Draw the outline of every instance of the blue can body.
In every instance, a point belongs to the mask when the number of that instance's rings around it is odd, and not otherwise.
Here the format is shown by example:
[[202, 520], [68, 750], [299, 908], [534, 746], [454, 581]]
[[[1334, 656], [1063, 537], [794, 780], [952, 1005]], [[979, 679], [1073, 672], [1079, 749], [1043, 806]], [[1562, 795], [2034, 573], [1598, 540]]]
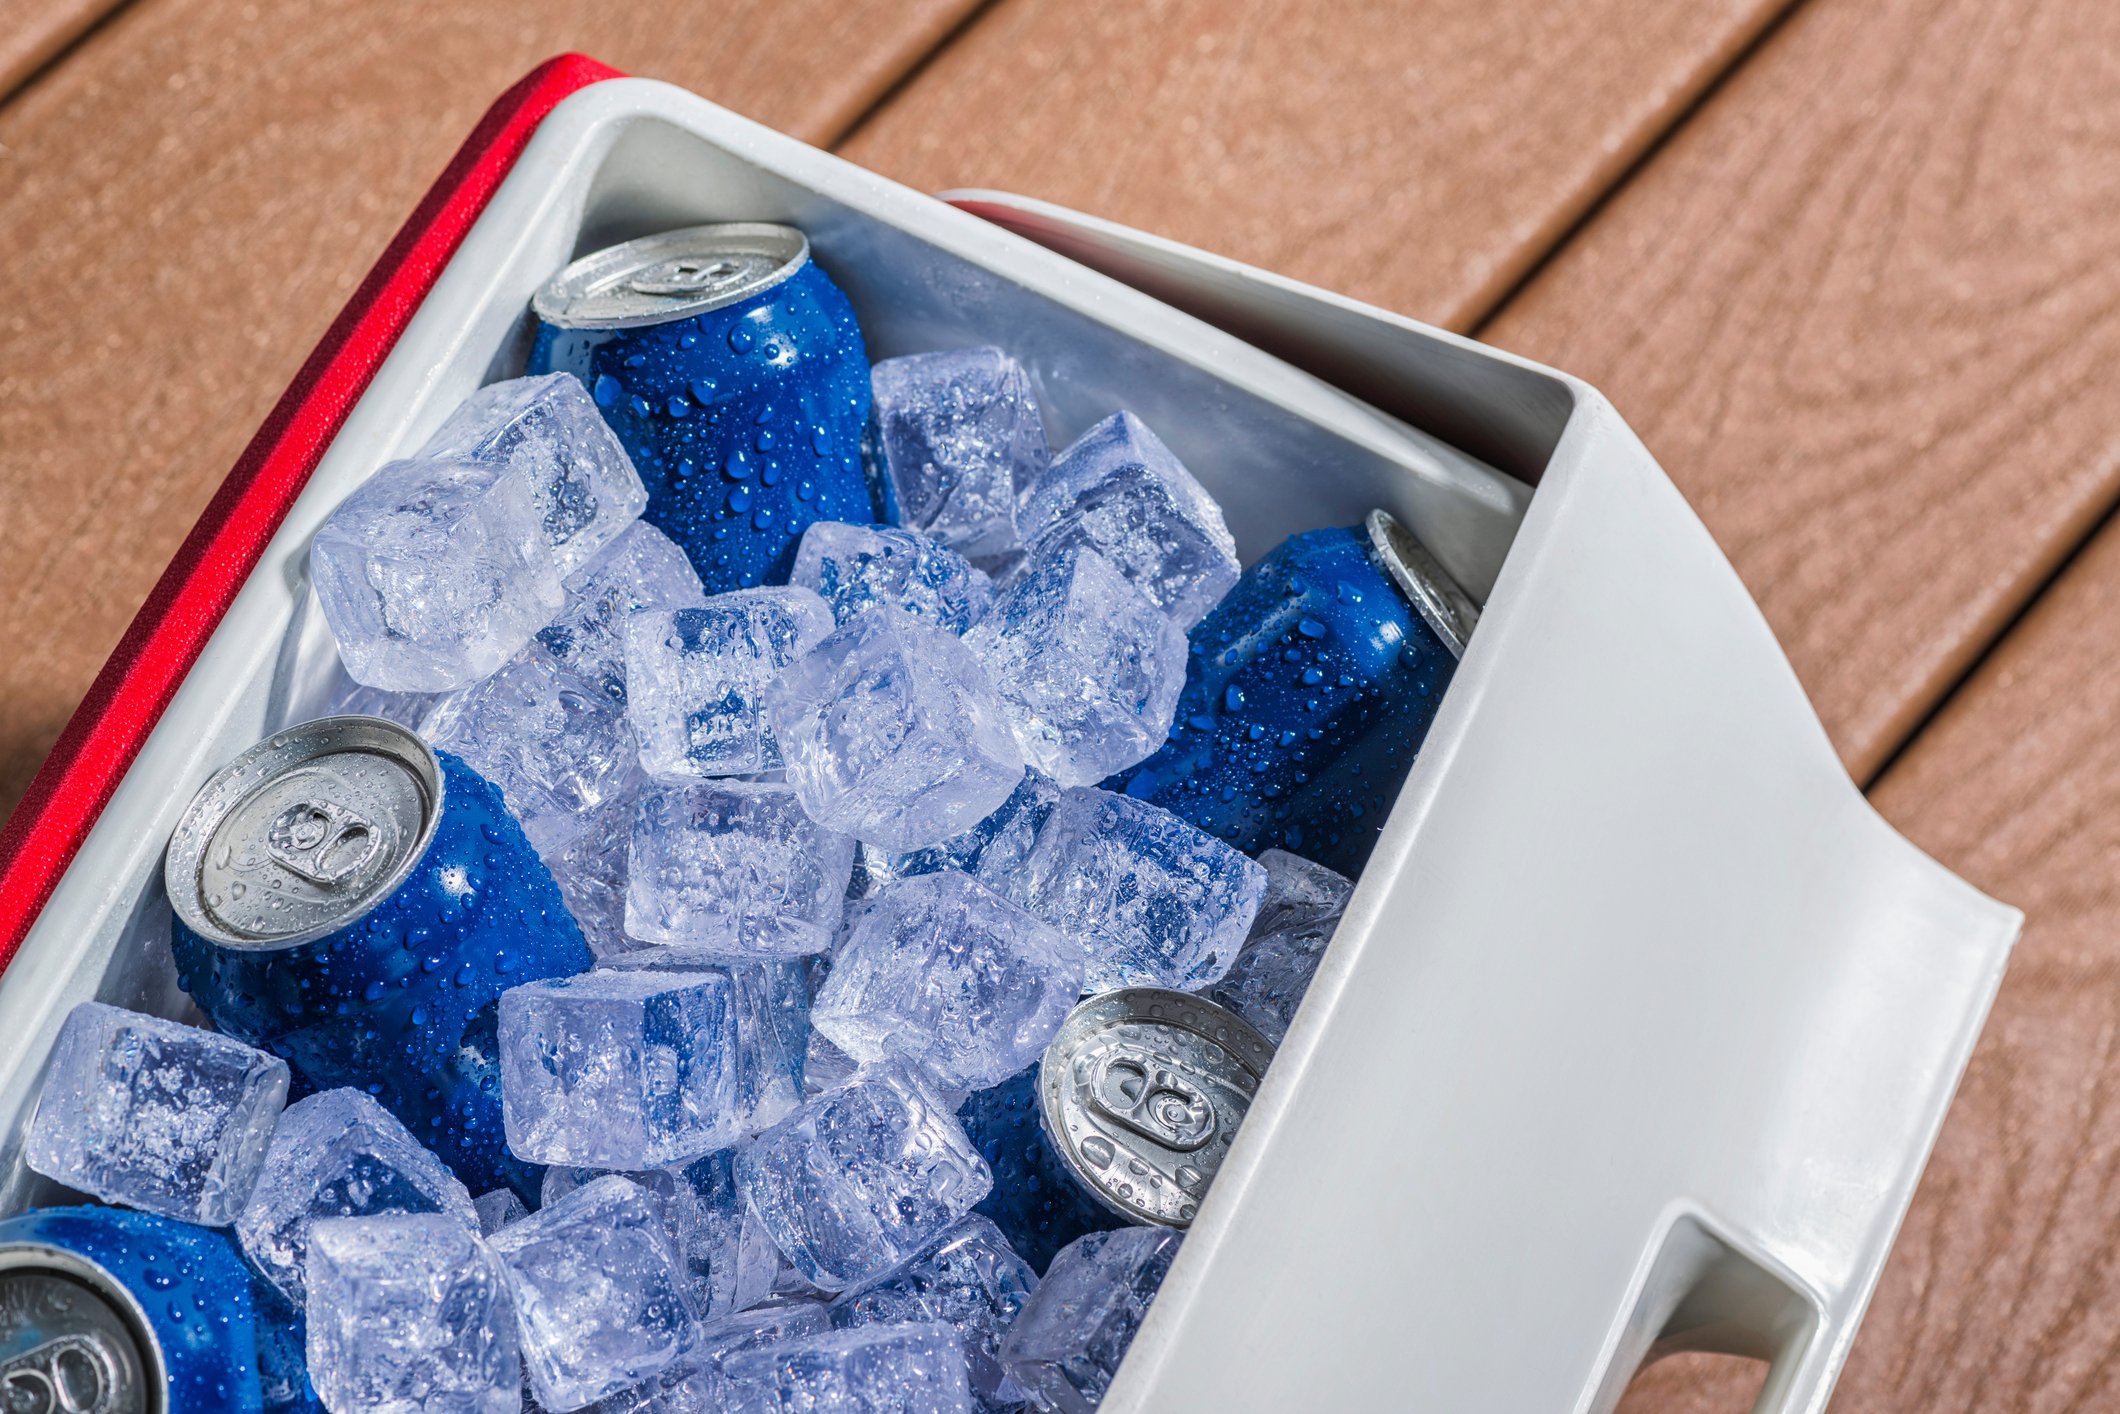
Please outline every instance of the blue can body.
[[585, 972], [593, 959], [560, 893], [493, 784], [448, 752], [436, 751], [443, 782], [440, 815], [432, 838], [403, 886], [361, 916], [314, 940], [276, 947], [235, 947], [204, 938], [178, 917], [172, 939], [180, 983], [220, 1030], [287, 1060], [300, 1092], [351, 1086], [372, 1093], [477, 1194], [505, 1184], [534, 1207], [541, 1170], [516, 1159], [505, 1147], [500, 1101], [497, 1019], [499, 993], [522, 982]]
[[966, 1133], [993, 1172], [993, 1188], [974, 1210], [992, 1220], [1014, 1249], [1042, 1276], [1061, 1247], [1088, 1233], [1126, 1226], [1126, 1221], [1091, 1196], [1060, 1158], [1045, 1135], [1037, 1090], [1038, 1069], [1035, 1065], [998, 1086], [969, 1095], [957, 1113]]
[[143, 1212], [102, 1207], [60, 1207], [33, 1210], [0, 1222], [0, 1245], [23, 1244], [61, 1249], [96, 1266], [131, 1295], [142, 1313], [167, 1375], [167, 1414], [289, 1414], [320, 1409], [301, 1362], [301, 1332], [291, 1307], [247, 1267], [226, 1234]]
[[685, 550], [709, 593], [785, 581], [802, 531], [818, 520], [869, 523], [877, 518], [859, 452], [870, 403], [869, 363], [855, 314], [845, 295], [811, 259], [767, 290], [724, 307], [664, 322], [615, 328], [538, 326], [529, 372], [569, 371], [581, 379], [628, 451], [650, 494], [645, 517]]
[[1362, 528], [1311, 531], [1291, 537], [1245, 572], [1236, 587], [1191, 632], [1188, 671], [1171, 736], [1155, 755], [1104, 783], [1156, 804], [1251, 855], [1276, 846], [1353, 877], [1365, 864], [1455, 671], [1457, 656], [1409, 604]]

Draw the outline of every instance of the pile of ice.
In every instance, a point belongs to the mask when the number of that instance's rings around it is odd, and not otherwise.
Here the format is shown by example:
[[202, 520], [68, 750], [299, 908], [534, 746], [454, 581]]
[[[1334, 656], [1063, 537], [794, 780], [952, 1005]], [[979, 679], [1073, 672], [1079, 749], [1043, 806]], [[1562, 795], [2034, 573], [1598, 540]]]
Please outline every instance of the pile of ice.
[[1025, 371], [991, 348], [879, 364], [868, 453], [892, 525], [816, 524], [802, 539], [791, 583], [706, 596], [680, 549], [644, 522], [641, 483], [580, 385], [565, 374], [492, 385], [465, 403], [417, 457], [386, 466], [344, 503], [314, 542], [314, 582], [354, 687], [339, 705], [401, 719], [496, 782], [554, 875], [599, 960], [594, 972], [514, 988], [499, 1005], [505, 1133], [516, 1156], [547, 1167], [541, 1193], [472, 1195], [373, 1098], [339, 1089], [286, 1105], [287, 1067], [225, 1037], [91, 1003], [69, 1019], [28, 1146], [33, 1168], [89, 1194], [233, 1231], [260, 1274], [306, 1314], [310, 1376], [329, 1410], [517, 1410], [523, 1393], [546, 1411], [1089, 1409], [1100, 1399], [1179, 1241], [1163, 1228], [1094, 1233], [1061, 1251], [1042, 1280], [978, 1208], [994, 1180], [956, 1115], [966, 1097], [1023, 1075], [1082, 993], [1143, 984], [1206, 992], [1279, 1038], [1345, 901], [1346, 880], [1277, 851], [1256, 862], [1156, 807], [1095, 787], [1163, 743], [1186, 670], [1187, 631], [1238, 579], [1234, 546], [1211, 497], [1139, 419], [1115, 413], [1052, 459]]

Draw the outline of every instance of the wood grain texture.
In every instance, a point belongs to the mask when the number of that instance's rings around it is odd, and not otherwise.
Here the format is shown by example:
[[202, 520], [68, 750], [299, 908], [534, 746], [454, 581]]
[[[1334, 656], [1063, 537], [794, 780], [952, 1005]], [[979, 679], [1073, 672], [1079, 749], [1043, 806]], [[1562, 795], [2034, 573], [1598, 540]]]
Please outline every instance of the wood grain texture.
[[1070, 205], [1457, 328], [1481, 317], [1772, 18], [1786, 0], [1581, 0], [1567, 4], [1472, 0], [1317, 5], [1298, 0], [1175, 0], [1087, 5], [1074, 0], [1003, 0], [870, 118], [843, 149], [851, 158], [924, 189], [994, 186]]
[[0, 103], [49, 59], [125, 0], [0, 0]]
[[629, 70], [663, 76], [807, 139], [828, 142], [959, 22], [970, 0], [846, 4], [833, 0], [634, 1], [610, 6], [540, 0], [498, 12], [396, 0], [235, 7], [220, 0], [138, 0], [0, 111], [0, 494], [9, 513], [0, 520], [0, 809], [12, 805], [98, 667], [214, 487], [354, 285], [488, 102], [541, 58], [576, 48]]
[[1494, 343], [1567, 368], [1604, 388], [1692, 500], [1759, 599], [1852, 770], [1864, 779], [1894, 750], [2120, 493], [2120, 413], [2110, 389], [2120, 330], [2120, 6], [2088, 0], [1809, 0], [1483, 332]]

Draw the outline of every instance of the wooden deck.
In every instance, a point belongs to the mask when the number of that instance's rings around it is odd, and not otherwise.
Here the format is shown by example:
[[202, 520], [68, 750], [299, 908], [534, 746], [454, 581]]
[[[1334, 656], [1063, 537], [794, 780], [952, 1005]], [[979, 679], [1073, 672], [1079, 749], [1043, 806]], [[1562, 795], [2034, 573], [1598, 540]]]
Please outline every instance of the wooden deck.
[[[2108, 387], [2120, 352], [2120, 6], [2098, 0], [1433, 0], [1421, 6], [1211, 0], [734, 0], [600, 6], [533, 0], [490, 12], [409, 2], [0, 0], [0, 633], [0, 808], [13, 802], [192, 519], [334, 311], [487, 101], [539, 58], [571, 48], [686, 87], [920, 187], [998, 186], [1067, 203], [1359, 295], [1573, 370], [1609, 393], [1699, 510], [1763, 605], [1850, 768], [1888, 817], [1948, 865], [2031, 912], [2026, 937], [1835, 1401], [1849, 1412], [2120, 1409], [2120, 1222], [2120, 579], [2120, 404]], [[1691, 1358], [1645, 1372], [1629, 1413], [1742, 1409], [1759, 1368]]]

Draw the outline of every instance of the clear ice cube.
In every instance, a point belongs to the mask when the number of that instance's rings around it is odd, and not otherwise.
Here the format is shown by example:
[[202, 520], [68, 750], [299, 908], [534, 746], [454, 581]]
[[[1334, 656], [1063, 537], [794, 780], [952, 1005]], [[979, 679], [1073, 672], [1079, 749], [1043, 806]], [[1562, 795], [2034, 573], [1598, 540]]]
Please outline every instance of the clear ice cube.
[[472, 1201], [481, 1235], [489, 1236], [503, 1227], [528, 1215], [528, 1209], [511, 1189], [501, 1188], [480, 1195]]
[[809, 959], [764, 960], [686, 955], [686, 949], [645, 946], [610, 960], [608, 969], [650, 972], [714, 972], [726, 975], [731, 987], [735, 1037], [732, 1065], [736, 1080], [732, 1111], [739, 1133], [750, 1134], [781, 1120], [801, 1103], [803, 1060], [810, 1036], [806, 990], [798, 1007], [790, 1005], [783, 979]]
[[866, 900], [891, 881], [953, 868], [969, 874], [997, 890], [1005, 890], [1007, 880], [1029, 855], [1040, 829], [1060, 799], [1061, 786], [1043, 772], [1030, 767], [1015, 790], [995, 811], [966, 831], [933, 846], [894, 856], [867, 845], [857, 852], [856, 872], [863, 877], [862, 899]]
[[565, 604], [557, 616], [535, 635], [533, 649], [623, 706], [626, 701], [626, 622], [633, 613], [646, 610], [697, 607], [706, 603], [701, 581], [681, 549], [661, 531], [645, 522], [635, 522], [590, 562], [564, 580]]
[[398, 692], [436, 692], [462, 686], [490, 674], [515, 655], [563, 604], [560, 574], [526, 485], [497, 467], [477, 462], [420, 460], [388, 463], [352, 492], [332, 513], [311, 544], [310, 567], [318, 598], [348, 674], [361, 684]]
[[961, 833], [999, 808], [1023, 779], [1023, 755], [1008, 726], [1006, 712], [977, 661], [959, 639], [881, 605], [840, 629], [783, 676], [768, 698], [768, 713], [786, 761], [786, 775], [808, 813], [822, 823], [892, 852], [920, 849]]
[[1086, 990], [1096, 992], [1131, 986], [1153, 986], [1196, 992], [1223, 977], [1240, 950], [1265, 892], [1267, 871], [1235, 849], [1155, 805], [1092, 787], [1068, 790], [1042, 830], [1030, 856], [1008, 883], [1011, 899], [1084, 944], [1089, 956]]
[[1087, 544], [1097, 549], [1183, 628], [1190, 629], [1237, 583], [1240, 573], [1234, 541], [1214, 500], [1168, 448], [1133, 413], [1119, 412], [1099, 423], [1058, 455], [1028, 495], [1019, 514], [1020, 536], [1033, 553], [1066, 544]]
[[918, 1080], [890, 1066], [863, 1070], [845, 1085], [819, 1096], [739, 1152], [737, 1178], [751, 1207], [787, 1260], [806, 1280], [825, 1290], [839, 1290], [894, 1267], [971, 1209], [990, 1188], [991, 1175], [951, 1113]]
[[627, 1178], [607, 1174], [495, 1234], [490, 1243], [507, 1271], [531, 1388], [539, 1402], [554, 1410], [573, 1410], [637, 1385], [677, 1361], [699, 1330], [679, 1252], [656, 1205]]
[[731, 1414], [819, 1414], [829, 1410], [850, 1414], [974, 1414], [961, 1344], [954, 1329], [936, 1321], [905, 1324], [865, 1326], [808, 1336], [731, 1355], [722, 1364]]
[[311, 1227], [306, 1318], [307, 1370], [325, 1408], [370, 1414], [513, 1414], [520, 1409], [521, 1368], [514, 1312], [499, 1264], [476, 1235], [445, 1216], [426, 1214], [321, 1219]]
[[508, 807], [542, 857], [554, 857], [588, 828], [597, 812], [628, 794], [639, 774], [638, 749], [623, 706], [589, 684], [537, 654], [524, 653], [492, 675], [439, 699], [421, 731], [430, 744], [457, 755], [500, 789]]
[[1247, 941], [1227, 973], [1205, 993], [1210, 999], [1241, 1016], [1277, 1046], [1281, 1042], [1337, 928], [1353, 884], [1342, 875], [1284, 851], [1269, 848], [1257, 857], [1268, 876], [1267, 892]]
[[630, 711], [639, 736], [641, 766], [658, 780], [673, 781], [754, 773], [779, 768], [782, 759], [762, 707], [766, 694], [786, 669], [832, 632], [831, 610], [814, 591], [798, 585], [733, 591], [713, 596], [700, 607], [642, 612], [628, 620], [626, 648]]
[[832, 969], [811, 1009], [811, 1025], [841, 1050], [862, 1063], [894, 1058], [918, 1066], [944, 1090], [963, 1092], [998, 1084], [1038, 1058], [1081, 992], [1086, 962], [1081, 944], [962, 872], [944, 871], [894, 882], [877, 895], [835, 953]]
[[503, 1117], [510, 1151], [529, 1162], [620, 1169], [656, 1167], [692, 1158], [732, 1142], [743, 1132], [736, 1091], [736, 1012], [731, 979], [723, 972], [600, 971], [522, 984], [501, 994], [498, 1021]]
[[774, 1299], [705, 1323], [688, 1355], [638, 1387], [612, 1396], [594, 1406], [594, 1414], [724, 1414], [737, 1397], [721, 1373], [729, 1356], [830, 1330], [824, 1306], [816, 1301]]
[[565, 904], [599, 963], [638, 951], [643, 945], [624, 933], [624, 913], [628, 879], [627, 862], [634, 816], [637, 808], [640, 778], [592, 815], [575, 838], [559, 852], [544, 857]]
[[357, 715], [381, 717], [417, 732], [421, 730], [427, 716], [443, 694], [393, 692], [356, 683], [347, 675], [340, 691], [331, 698], [323, 715]]
[[804, 533], [791, 574], [791, 583], [813, 589], [830, 605], [837, 623], [842, 626], [879, 604], [891, 604], [932, 627], [960, 635], [985, 615], [992, 592], [987, 576], [945, 545], [908, 529], [818, 521]]
[[841, 917], [854, 846], [851, 838], [811, 818], [790, 785], [779, 783], [711, 782], [688, 786], [657, 786], [644, 792], [634, 818], [629, 856], [626, 932], [637, 940], [700, 955], [779, 957], [820, 952], [830, 945]]
[[1183, 630], [1097, 551], [1080, 545], [1043, 549], [997, 601], [991, 614], [964, 638], [1009, 709], [1013, 728], [1029, 762], [1064, 785], [1090, 785], [1145, 759], [1161, 747], [1168, 735], [1187, 672], [1188, 641]]
[[1034, 389], [1024, 367], [998, 348], [986, 347], [910, 355], [881, 361], [871, 368], [873, 398], [864, 451], [893, 522], [924, 533], [967, 556], [995, 556], [1017, 544], [1016, 500], [1044, 472], [1051, 454]]
[[209, 1226], [231, 1224], [241, 1210], [266, 1159], [271, 1134], [285, 1104], [291, 1076], [285, 1062], [224, 1035], [95, 1002], [84, 1002], [70, 1012], [51, 1053], [42, 1094], [25, 1142], [24, 1162], [34, 1171], [103, 1200]]
[[1089, 1414], [1101, 1403], [1183, 1239], [1177, 1230], [1162, 1227], [1132, 1226], [1085, 1235], [1061, 1250], [1001, 1342], [1000, 1359], [1007, 1372], [1040, 1408], [1065, 1414]]
[[844, 1328], [934, 1320], [954, 1327], [963, 1345], [972, 1394], [983, 1409], [1011, 1408], [1028, 1398], [1000, 1367], [999, 1350], [1002, 1338], [1038, 1283], [1035, 1273], [990, 1220], [974, 1213], [938, 1236], [897, 1269], [840, 1296], [830, 1307], [834, 1325]]
[[420, 450], [421, 457], [482, 462], [507, 468], [532, 491], [542, 536], [552, 548], [562, 575], [583, 566], [642, 514], [648, 501], [646, 489], [618, 438], [574, 374], [562, 372], [503, 381], [483, 387], [462, 403]]
[[475, 1233], [479, 1219], [464, 1185], [394, 1117], [370, 1096], [348, 1087], [311, 1095], [285, 1108], [274, 1131], [265, 1162], [234, 1228], [240, 1247], [255, 1267], [298, 1307], [303, 1303], [309, 1227], [315, 1218], [439, 1213]]

